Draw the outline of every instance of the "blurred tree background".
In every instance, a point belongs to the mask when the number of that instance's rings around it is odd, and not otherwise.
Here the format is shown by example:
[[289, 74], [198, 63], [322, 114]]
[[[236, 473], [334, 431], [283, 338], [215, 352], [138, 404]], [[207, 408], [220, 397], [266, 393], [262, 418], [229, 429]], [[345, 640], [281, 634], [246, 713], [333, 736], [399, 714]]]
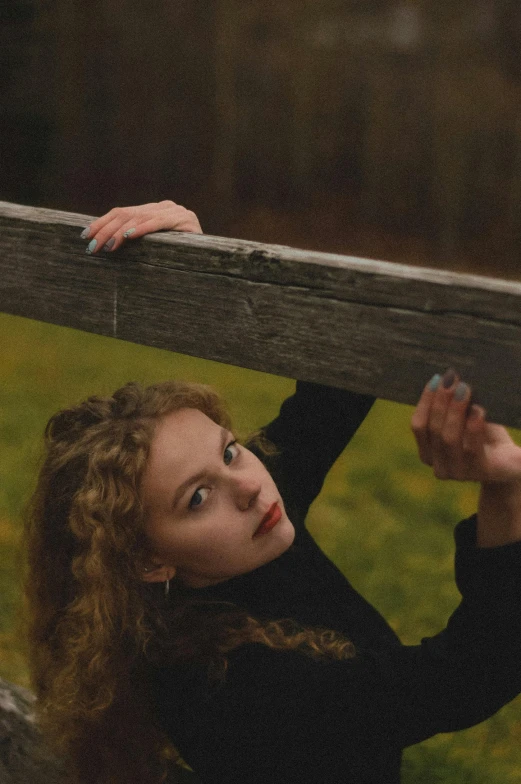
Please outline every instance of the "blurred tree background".
[[367, 256], [513, 276], [517, 275], [521, 221], [521, 12], [518, 0], [175, 0], [51, 0], [3, 0], [0, 10], [2, 118], [0, 122], [0, 199], [97, 214], [113, 206], [173, 197], [197, 210], [208, 233], [233, 234]]
[[[97, 215], [113, 207], [171, 198], [197, 211], [205, 232], [518, 279], [521, 228], [521, 6], [518, 0], [179, 0], [1, 0], [0, 11], [0, 199]], [[313, 507], [310, 526], [321, 545], [410, 645], [440, 630], [459, 600], [453, 577], [453, 525], [476, 508], [475, 486], [437, 482], [418, 460], [409, 427], [410, 408], [380, 401], [329, 478], [320, 501]], [[17, 553], [24, 507], [34, 482], [43, 428], [52, 412], [93, 393], [107, 393], [131, 378], [147, 383], [173, 375], [214, 384], [225, 396], [243, 434], [275, 415], [291, 381], [6, 316], [0, 318], [0, 676], [27, 685], [29, 677], [16, 627], [20, 595]], [[508, 784], [521, 781], [521, 703], [517, 700], [481, 726], [458, 734], [439, 736], [405, 752], [404, 784]]]

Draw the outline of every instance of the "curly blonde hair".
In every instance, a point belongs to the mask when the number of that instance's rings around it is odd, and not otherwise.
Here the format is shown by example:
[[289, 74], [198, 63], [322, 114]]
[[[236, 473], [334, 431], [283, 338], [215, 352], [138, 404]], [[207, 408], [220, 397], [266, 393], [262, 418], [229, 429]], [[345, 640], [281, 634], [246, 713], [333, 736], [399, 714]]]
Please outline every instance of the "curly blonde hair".
[[219, 425], [230, 429], [229, 417], [218, 394], [208, 386], [171, 381], [144, 387], [130, 382], [109, 397], [95, 397], [51, 417], [45, 431], [45, 456], [29, 511], [26, 528], [26, 572], [27, 636], [30, 668], [40, 724], [54, 749], [69, 761], [73, 778], [80, 784], [159, 784], [177, 753], [156, 722], [147, 687], [146, 666], [159, 657], [196, 659], [208, 665], [209, 676], [224, 677], [228, 652], [244, 642], [256, 641], [278, 649], [299, 649], [306, 655], [345, 658], [354, 656], [353, 644], [326, 630], [301, 629], [287, 620], [263, 624], [232, 607], [205, 616], [204, 608], [171, 604], [169, 623], [164, 622], [165, 609], [150, 586], [145, 587], [140, 576], [150, 554], [140, 493], [140, 486], [156, 424], [166, 414], [185, 407], [198, 409]]

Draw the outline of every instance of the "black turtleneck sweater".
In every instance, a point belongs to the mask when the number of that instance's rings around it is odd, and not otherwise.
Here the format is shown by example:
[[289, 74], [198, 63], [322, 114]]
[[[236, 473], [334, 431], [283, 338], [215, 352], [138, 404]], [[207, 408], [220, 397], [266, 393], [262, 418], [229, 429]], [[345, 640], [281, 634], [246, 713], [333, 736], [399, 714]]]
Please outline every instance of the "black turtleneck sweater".
[[210, 687], [206, 673], [196, 666], [164, 666], [154, 671], [153, 688], [158, 717], [168, 735], [204, 784], [398, 784], [402, 749], [439, 733], [462, 729], [483, 721], [521, 692], [521, 542], [494, 548], [477, 549], [475, 516], [456, 526], [456, 581], [463, 599], [441, 633], [414, 646], [403, 646], [381, 615], [361, 597], [317, 545], [303, 525], [309, 506], [321, 489], [326, 474], [369, 411], [373, 398], [314, 384], [297, 382], [297, 392], [282, 405], [279, 416], [264, 431], [280, 452], [277, 456], [263, 459], [276, 482], [297, 533], [293, 546], [279, 558], [252, 572], [210, 588], [191, 591], [195, 598], [229, 601], [260, 619], [293, 618], [302, 625], [333, 629], [355, 643], [356, 657], [347, 660], [313, 659], [299, 651], [276, 651], [260, 644], [245, 644], [231, 652], [224, 683]]

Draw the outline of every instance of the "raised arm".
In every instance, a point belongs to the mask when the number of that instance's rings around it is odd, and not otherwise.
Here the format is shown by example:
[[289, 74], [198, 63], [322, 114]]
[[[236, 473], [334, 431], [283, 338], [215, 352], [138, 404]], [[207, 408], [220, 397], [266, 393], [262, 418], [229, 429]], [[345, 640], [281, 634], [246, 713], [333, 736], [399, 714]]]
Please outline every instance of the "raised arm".
[[[432, 466], [438, 478], [479, 481], [482, 487], [478, 514], [456, 526], [456, 582], [463, 598], [442, 632], [414, 646], [394, 646], [374, 652], [363, 650], [352, 660], [337, 662], [319, 668], [295, 656], [294, 669], [294, 720], [303, 746], [308, 745], [319, 755], [330, 740], [337, 745], [342, 731], [347, 753], [358, 748], [353, 736], [359, 726], [375, 746], [403, 748], [437, 734], [467, 728], [488, 718], [521, 692], [521, 531], [519, 524], [521, 505], [521, 452], [504, 428], [486, 422], [483, 409], [471, 404], [471, 389], [453, 373], [449, 373], [434, 378], [426, 387], [411, 421], [422, 461]], [[327, 716], [320, 717], [325, 729], [318, 736], [309, 715], [327, 694]], [[342, 438], [349, 437], [361, 420], [360, 411], [349, 420]], [[297, 430], [290, 451], [296, 464], [305, 462], [299, 456], [299, 435]], [[312, 413], [311, 407], [298, 403], [296, 398], [286, 402], [289, 410]], [[336, 447], [327, 453], [330, 460], [342, 442], [333, 438]], [[351, 396], [339, 393], [346, 410]], [[277, 419], [267, 430], [279, 434]], [[312, 390], [308, 390], [305, 402], [311, 401]]]
[[320, 491], [327, 473], [366, 417], [374, 401], [374, 397], [313, 383], [297, 381], [295, 394], [282, 404], [278, 417], [263, 429], [263, 434], [277, 448], [277, 454], [265, 460], [287, 505], [293, 514], [292, 521], [297, 525], [302, 522], [310, 505]]
[[464, 728], [484, 720], [521, 692], [521, 669], [518, 664], [521, 647], [521, 450], [512, 440], [505, 428], [486, 422], [484, 409], [471, 404], [471, 389], [452, 371], [448, 371], [443, 378], [435, 377], [425, 389], [412, 420], [421, 459], [432, 467], [439, 478], [481, 482], [481, 489], [478, 514], [456, 527], [456, 580], [463, 599], [442, 633], [433, 638], [423, 640], [421, 646], [406, 648], [404, 654], [395, 663], [395, 677], [401, 699], [396, 706], [402, 711], [400, 725], [404, 745], [417, 742], [435, 733]]

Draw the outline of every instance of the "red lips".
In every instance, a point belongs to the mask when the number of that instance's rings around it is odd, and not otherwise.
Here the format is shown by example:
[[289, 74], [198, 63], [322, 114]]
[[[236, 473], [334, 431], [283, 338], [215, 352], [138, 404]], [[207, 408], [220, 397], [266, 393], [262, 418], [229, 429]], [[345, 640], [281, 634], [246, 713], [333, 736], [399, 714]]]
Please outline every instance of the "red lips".
[[254, 537], [256, 537], [269, 532], [279, 521], [282, 515], [282, 512], [278, 504], [279, 503], [274, 503], [263, 518], [260, 524], [254, 533]]

